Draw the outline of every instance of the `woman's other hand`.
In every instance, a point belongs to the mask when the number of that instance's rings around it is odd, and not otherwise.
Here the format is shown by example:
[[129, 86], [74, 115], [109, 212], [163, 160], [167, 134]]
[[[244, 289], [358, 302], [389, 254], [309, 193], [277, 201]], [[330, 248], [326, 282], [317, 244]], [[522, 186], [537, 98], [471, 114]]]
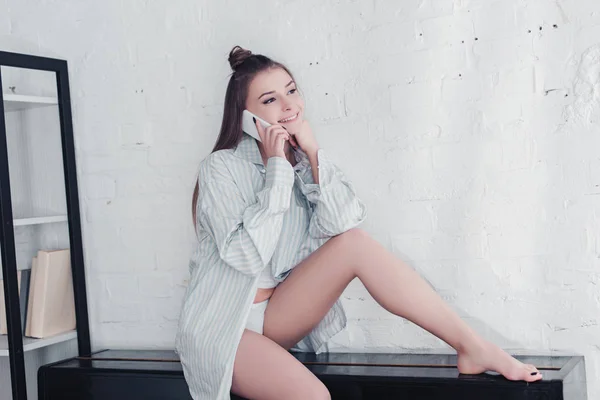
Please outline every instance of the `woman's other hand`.
[[[307, 120], [303, 120], [298, 131], [296, 132], [289, 131], [295, 141], [306, 154], [315, 153], [319, 148], [318, 144], [311, 128]], [[290, 144], [294, 145], [293, 140]]]

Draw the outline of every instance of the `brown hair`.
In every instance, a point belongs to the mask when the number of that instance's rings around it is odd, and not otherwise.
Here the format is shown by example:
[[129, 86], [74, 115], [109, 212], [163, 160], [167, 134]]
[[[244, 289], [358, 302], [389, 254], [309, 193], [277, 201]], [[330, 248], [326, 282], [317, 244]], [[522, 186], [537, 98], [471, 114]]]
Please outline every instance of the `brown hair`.
[[[241, 140], [243, 135], [241, 124], [242, 122], [242, 113], [244, 109], [250, 83], [256, 74], [271, 68], [282, 68], [295, 80], [289, 70], [282, 64], [260, 54], [254, 54], [250, 51], [235, 45], [229, 54], [228, 61], [233, 71], [226, 89], [223, 117], [219, 135], [211, 153], [224, 149], [230, 149], [236, 147]], [[196, 226], [196, 210], [199, 193], [199, 185], [197, 180], [192, 199], [192, 213], [194, 226]]]

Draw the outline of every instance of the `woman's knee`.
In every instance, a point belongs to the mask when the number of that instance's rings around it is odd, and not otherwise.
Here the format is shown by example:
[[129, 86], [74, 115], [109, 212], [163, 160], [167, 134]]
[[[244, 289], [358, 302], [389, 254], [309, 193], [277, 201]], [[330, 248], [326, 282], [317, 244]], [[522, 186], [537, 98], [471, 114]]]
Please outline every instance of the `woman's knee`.
[[369, 253], [372, 248], [373, 241], [370, 235], [364, 230], [360, 228], [353, 228], [337, 236], [338, 252], [339, 256], [343, 256], [345, 264], [354, 271], [354, 275], [358, 276], [358, 269], [362, 267], [368, 260], [364, 257], [369, 254]]
[[331, 395], [329, 391], [325, 385], [324, 385], [320, 380], [316, 379], [309, 384], [303, 386], [300, 390], [296, 389], [285, 398], [291, 399], [306, 400], [331, 400]]
[[363, 229], [358, 227], [354, 227], [356, 228], [352, 228], [342, 234], [353, 237], [356, 240], [364, 239], [370, 237], [368, 233]]
[[348, 242], [352, 242], [356, 243], [369, 237], [369, 234], [364, 230], [360, 228], [352, 228], [334, 237], [335, 238]]
[[329, 391], [325, 385], [321, 382], [319, 381], [320, 384], [313, 385], [313, 391], [308, 395], [311, 397], [306, 397], [307, 399], [324, 400], [331, 400], [331, 395]]
[[348, 253], [352, 253], [352, 251], [358, 251], [362, 250], [363, 246], [367, 244], [370, 237], [368, 233], [364, 230], [360, 228], [353, 228], [344, 232], [336, 237], [338, 242], [342, 244], [343, 247], [345, 247]]
[[329, 392], [323, 383], [302, 364], [287, 351], [268, 338], [255, 332], [245, 330], [238, 348], [235, 359], [231, 392], [246, 398], [277, 399], [295, 399], [302, 400], [306, 399], [325, 400], [331, 400]]

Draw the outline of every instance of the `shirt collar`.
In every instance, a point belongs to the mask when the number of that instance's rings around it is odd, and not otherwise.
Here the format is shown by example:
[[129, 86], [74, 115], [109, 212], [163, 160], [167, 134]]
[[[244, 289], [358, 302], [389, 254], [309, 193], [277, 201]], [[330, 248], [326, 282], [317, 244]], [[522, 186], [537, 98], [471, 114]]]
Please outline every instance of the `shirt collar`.
[[256, 139], [244, 132], [241, 140], [234, 151], [235, 155], [255, 164], [264, 166], [262, 158]]

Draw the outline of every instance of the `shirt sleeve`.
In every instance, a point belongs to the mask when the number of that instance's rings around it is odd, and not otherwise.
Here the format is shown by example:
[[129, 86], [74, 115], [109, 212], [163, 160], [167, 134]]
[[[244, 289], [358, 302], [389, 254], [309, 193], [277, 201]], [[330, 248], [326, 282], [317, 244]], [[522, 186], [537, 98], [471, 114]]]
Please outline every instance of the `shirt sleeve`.
[[330, 160], [323, 149], [319, 149], [317, 152], [319, 181], [318, 185], [314, 182], [311, 166], [307, 155], [301, 150], [296, 152], [297, 167], [294, 167], [298, 180], [299, 188], [313, 206], [313, 213], [309, 226], [309, 233], [312, 237], [321, 238], [335, 236], [357, 226], [365, 220], [367, 213], [365, 205], [357, 196], [353, 185], [345, 176], [339, 167]]
[[198, 222], [215, 241], [220, 256], [228, 265], [245, 274], [252, 276], [258, 275], [270, 261], [276, 248], [282, 228], [284, 215], [290, 205], [291, 194], [294, 181], [294, 173], [291, 165], [287, 160], [280, 157], [270, 157], [267, 163], [265, 185], [252, 202], [245, 199], [224, 162], [220, 157], [215, 157], [209, 168], [209, 175], [200, 188], [201, 194], [197, 207]]

